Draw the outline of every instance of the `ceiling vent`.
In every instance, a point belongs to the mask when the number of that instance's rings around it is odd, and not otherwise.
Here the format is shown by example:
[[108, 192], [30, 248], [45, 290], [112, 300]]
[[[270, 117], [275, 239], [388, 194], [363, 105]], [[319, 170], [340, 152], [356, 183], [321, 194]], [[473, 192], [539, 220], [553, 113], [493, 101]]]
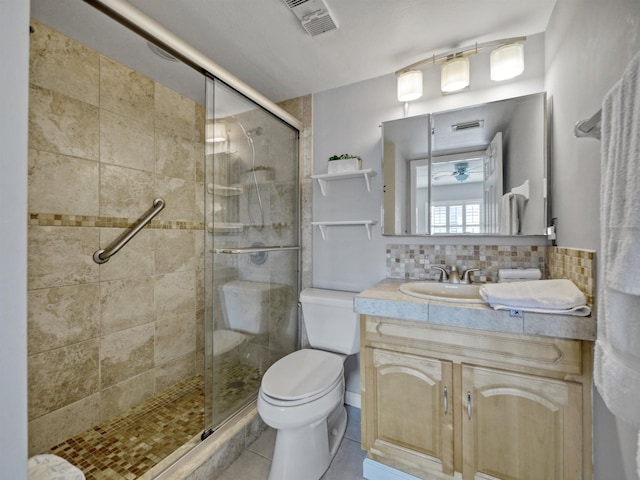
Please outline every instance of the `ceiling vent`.
[[452, 131], [456, 131], [476, 128], [480, 128], [484, 126], [484, 120], [476, 120], [474, 121], [464, 122], [451, 125]]
[[287, 6], [296, 16], [301, 22], [303, 27], [309, 35], [314, 36], [332, 30], [337, 29], [337, 25], [332, 18], [326, 5], [322, 0], [283, 0]]

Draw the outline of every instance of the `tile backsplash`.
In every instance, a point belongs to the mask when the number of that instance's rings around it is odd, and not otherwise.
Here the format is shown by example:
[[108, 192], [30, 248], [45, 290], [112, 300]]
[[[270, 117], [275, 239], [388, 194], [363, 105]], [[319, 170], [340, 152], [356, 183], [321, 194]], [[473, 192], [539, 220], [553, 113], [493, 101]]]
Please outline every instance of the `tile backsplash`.
[[557, 278], [567, 278], [573, 281], [585, 295], [589, 305], [593, 305], [595, 297], [596, 253], [592, 250], [583, 250], [561, 247], [548, 247], [546, 259], [546, 278], [554, 279]]
[[479, 268], [480, 272], [475, 272], [473, 280], [481, 282], [496, 282], [498, 278], [498, 268], [539, 268], [545, 278], [545, 260], [547, 247], [543, 246], [476, 245], [387, 245], [386, 252], [386, 278], [423, 279], [438, 279], [439, 273], [435, 270], [431, 270], [432, 266], [446, 267], [448, 271], [452, 265], [456, 265], [460, 271], [470, 268]]
[[436, 280], [440, 275], [438, 271], [430, 269], [434, 266], [446, 267], [448, 271], [453, 264], [461, 271], [471, 268], [480, 268], [479, 272], [474, 273], [474, 282], [498, 282], [498, 268], [540, 268], [543, 278], [548, 279], [564, 278], [572, 280], [585, 295], [588, 304], [593, 306], [595, 297], [596, 253], [592, 250], [582, 250], [563, 247], [541, 246], [477, 245], [411, 245], [389, 244], [386, 247], [386, 277], [413, 280]]

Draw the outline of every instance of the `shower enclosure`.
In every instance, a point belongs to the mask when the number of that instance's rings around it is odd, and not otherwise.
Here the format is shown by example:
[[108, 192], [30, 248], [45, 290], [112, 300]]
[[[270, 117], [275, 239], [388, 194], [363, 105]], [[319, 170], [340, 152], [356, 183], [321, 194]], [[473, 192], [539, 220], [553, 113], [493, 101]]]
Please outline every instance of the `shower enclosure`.
[[299, 276], [299, 238], [298, 131], [219, 80], [206, 77], [205, 133], [205, 238], [204, 273], [205, 436], [241, 408], [256, 398], [262, 375], [270, 365], [297, 347], [297, 300]]
[[[302, 123], [178, 39], [124, 0], [96, 0], [102, 12], [135, 27], [135, 32], [83, 3], [32, 0], [29, 147], [29, 346], [29, 456], [46, 453], [59, 455], [81, 468], [88, 480], [155, 477], [185, 453], [206, 449], [239, 424], [259, 423], [250, 404], [257, 398], [261, 377], [270, 365], [298, 347], [299, 236], [299, 133]], [[162, 198], [167, 206], [107, 263], [95, 263], [93, 255], [129, 230], [157, 198]], [[199, 440], [217, 428], [220, 433], [204, 443]], [[161, 56], [148, 42], [165, 48]], [[218, 429], [231, 417], [238, 421]]]

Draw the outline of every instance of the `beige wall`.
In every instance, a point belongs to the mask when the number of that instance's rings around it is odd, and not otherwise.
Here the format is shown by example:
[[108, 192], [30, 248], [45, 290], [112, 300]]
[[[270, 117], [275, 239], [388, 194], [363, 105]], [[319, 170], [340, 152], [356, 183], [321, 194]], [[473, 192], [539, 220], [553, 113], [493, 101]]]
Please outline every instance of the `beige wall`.
[[[203, 161], [203, 109], [191, 100], [34, 21], [35, 32], [31, 35], [29, 145], [28, 321], [29, 427], [30, 454], [41, 452], [57, 442], [113, 416], [201, 370], [202, 356], [196, 354], [197, 334], [202, 308], [202, 249]], [[107, 246], [152, 205], [155, 197], [163, 197], [168, 205], [157, 218], [106, 264], [98, 265], [91, 260], [94, 251]]]

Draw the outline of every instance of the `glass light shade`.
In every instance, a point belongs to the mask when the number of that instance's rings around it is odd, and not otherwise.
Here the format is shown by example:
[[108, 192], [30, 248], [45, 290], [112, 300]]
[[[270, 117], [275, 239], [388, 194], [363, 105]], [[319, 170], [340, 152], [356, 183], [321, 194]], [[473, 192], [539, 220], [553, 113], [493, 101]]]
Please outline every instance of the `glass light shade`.
[[500, 81], [513, 78], [522, 74], [524, 70], [524, 49], [522, 43], [512, 43], [500, 47], [492, 51], [490, 55], [490, 68], [491, 72], [490, 76], [492, 81]]
[[224, 124], [219, 122], [208, 122], [206, 125], [206, 133], [205, 138], [207, 143], [214, 143], [223, 142], [227, 141], [226, 129]]
[[418, 70], [411, 70], [397, 75], [397, 97], [399, 102], [407, 102], [415, 100], [422, 96], [423, 92], [422, 72]]
[[451, 93], [466, 88], [469, 84], [469, 57], [460, 57], [448, 61], [442, 65], [441, 72], [441, 91], [444, 93]]

